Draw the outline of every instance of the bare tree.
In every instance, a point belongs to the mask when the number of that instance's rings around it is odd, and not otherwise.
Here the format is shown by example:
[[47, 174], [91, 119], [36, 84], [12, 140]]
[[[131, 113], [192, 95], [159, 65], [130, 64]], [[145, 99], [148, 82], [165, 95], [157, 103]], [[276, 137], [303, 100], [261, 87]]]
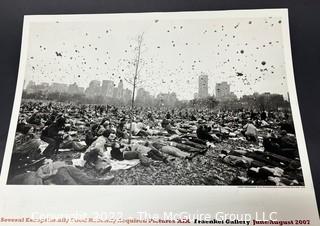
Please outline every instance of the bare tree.
[[134, 70], [134, 74], [133, 79], [124, 79], [133, 86], [132, 98], [131, 99], [130, 119], [130, 123], [129, 140], [129, 144], [131, 143], [132, 135], [132, 128], [134, 112], [135, 96], [135, 94], [138, 84], [141, 83], [140, 78], [140, 72], [142, 67], [141, 62], [142, 45], [143, 41], [143, 37], [144, 33], [142, 33], [142, 34], [138, 36], [137, 43], [137, 45], [135, 49], [136, 55], [135, 54], [134, 65], [135, 69]]

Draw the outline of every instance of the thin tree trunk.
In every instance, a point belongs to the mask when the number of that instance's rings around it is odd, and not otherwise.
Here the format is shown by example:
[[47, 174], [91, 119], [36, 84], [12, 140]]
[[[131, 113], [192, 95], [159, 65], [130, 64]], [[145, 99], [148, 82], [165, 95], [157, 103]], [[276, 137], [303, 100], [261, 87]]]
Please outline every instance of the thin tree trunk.
[[136, 62], [135, 73], [133, 83], [133, 93], [131, 103], [130, 120], [130, 127], [129, 138], [129, 142], [127, 143], [131, 144], [132, 134], [132, 130], [133, 116], [134, 102], [135, 94], [136, 84], [138, 77], [138, 72], [140, 60], [141, 48], [142, 38], [143, 34], [139, 37], [138, 44], [138, 54]]

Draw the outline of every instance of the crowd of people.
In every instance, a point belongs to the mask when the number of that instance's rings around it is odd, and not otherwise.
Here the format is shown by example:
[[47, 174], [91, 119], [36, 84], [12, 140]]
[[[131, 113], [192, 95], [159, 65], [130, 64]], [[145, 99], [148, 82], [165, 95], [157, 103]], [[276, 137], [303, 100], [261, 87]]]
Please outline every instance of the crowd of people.
[[[208, 109], [136, 107], [132, 110], [129, 106], [87, 105], [29, 100], [22, 100], [10, 166], [8, 184], [53, 184], [57, 185], [90, 184], [99, 184], [103, 185], [112, 184], [123, 174], [116, 172], [130, 170], [136, 167], [142, 167], [143, 173], [148, 173], [147, 169], [156, 164], [160, 170], [163, 168], [177, 170], [175, 166], [179, 161], [196, 166], [203, 159], [208, 159], [212, 162], [223, 163], [226, 167], [238, 169], [240, 173], [235, 172], [230, 178], [212, 177], [217, 178], [224, 183], [217, 183], [209, 177], [196, 180], [195, 184], [272, 185], [304, 185], [292, 117], [289, 111], [256, 111], [252, 110], [226, 111], [220, 111]], [[202, 175], [194, 173], [193, 177], [202, 177]], [[240, 144], [230, 147], [231, 142]], [[169, 179], [164, 184], [172, 184]], [[185, 174], [185, 179], [190, 176]], [[139, 184], [139, 180], [134, 183]]]

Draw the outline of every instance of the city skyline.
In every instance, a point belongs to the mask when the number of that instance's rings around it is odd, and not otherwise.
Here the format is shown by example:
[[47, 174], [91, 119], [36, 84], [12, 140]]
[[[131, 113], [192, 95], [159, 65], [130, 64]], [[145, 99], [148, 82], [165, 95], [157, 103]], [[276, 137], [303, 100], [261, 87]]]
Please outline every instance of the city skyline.
[[[110, 100], [116, 100], [126, 104], [131, 103], [133, 91], [123, 87], [123, 82], [121, 79], [117, 86], [113, 81], [109, 80], [91, 80], [87, 87], [79, 87], [75, 81], [73, 84], [68, 84], [52, 82], [51, 84], [44, 82], [37, 84], [32, 80], [25, 86], [24, 90], [26, 95], [33, 94], [37, 95], [41, 98], [48, 98], [51, 94], [55, 94], [59, 93], [62, 94], [81, 95], [77, 97], [83, 97], [92, 98], [96, 101], [101, 101], [105, 103], [110, 103]], [[152, 95], [147, 91], [143, 88], [137, 88], [135, 95], [135, 102], [139, 104], [156, 104], [154, 103], [163, 104], [169, 106], [173, 106], [179, 101], [175, 92], [167, 93], [160, 93], [155, 96]], [[62, 96], [58, 95], [54, 98], [59, 98]], [[102, 99], [98, 98], [102, 97]]]
[[79, 94], [83, 94], [89, 97], [99, 96], [108, 97], [119, 99], [130, 100], [132, 97], [132, 90], [123, 87], [123, 83], [121, 79], [117, 86], [113, 81], [109, 80], [101, 80], [103, 81], [95, 80], [91, 80], [87, 87], [81, 87], [75, 82], [71, 84], [60, 83], [54, 82], [51, 83], [43, 82], [39, 84], [31, 80], [25, 85], [24, 90], [28, 93], [35, 93], [39, 92], [48, 93], [52, 93], [56, 92], [60, 93]]
[[[55, 92], [75, 94], [84, 94], [91, 97], [96, 96], [111, 97], [116, 98], [119, 87], [121, 85], [121, 92], [126, 93], [126, 99], [132, 98], [132, 90], [128, 88], [124, 88], [122, 79], [119, 82], [117, 87], [113, 80], [91, 80], [87, 87], [81, 87], [75, 82], [71, 84], [67, 84], [54, 82], [50, 83], [44, 82], [38, 84], [31, 80], [29, 83], [24, 85], [24, 90], [30, 93], [35, 93], [39, 91], [43, 91], [49, 93]], [[215, 89], [213, 94], [208, 93], [204, 96], [199, 96], [199, 91], [204, 88], [200, 86], [201, 76], [197, 79], [199, 80], [198, 92], [193, 93], [193, 99], [204, 98], [212, 96], [216, 98], [219, 101], [239, 99], [244, 96], [258, 94], [270, 93], [270, 92], [265, 92], [261, 93], [255, 92], [251, 94], [245, 94], [242, 96], [238, 97], [231, 91], [230, 86], [226, 81], [224, 81], [215, 84]], [[136, 90], [135, 99], [139, 99], [138, 96], [143, 99], [151, 97], [152, 98], [157, 98], [164, 95], [174, 95], [176, 99], [176, 92], [169, 92], [167, 93], [161, 92], [155, 95], [153, 95], [147, 90], [141, 87]], [[288, 95], [283, 95], [281, 94], [285, 100], [289, 100]], [[176, 100], [184, 101], [184, 99], [178, 99]], [[207, 84], [201, 84], [206, 87], [207, 87]], [[62, 89], [57, 90], [59, 86]], [[271, 93], [272, 94], [278, 94], [276, 93]], [[97, 85], [98, 87], [94, 87]], [[120, 99], [122, 98], [120, 95]]]

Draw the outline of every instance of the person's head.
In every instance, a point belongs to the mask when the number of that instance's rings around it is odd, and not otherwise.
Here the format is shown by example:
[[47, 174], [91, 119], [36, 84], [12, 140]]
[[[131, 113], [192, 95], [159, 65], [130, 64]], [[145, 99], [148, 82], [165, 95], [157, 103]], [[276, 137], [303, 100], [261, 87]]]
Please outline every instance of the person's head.
[[281, 130], [280, 135], [283, 136], [287, 135], [287, 131], [285, 130]]
[[71, 131], [71, 127], [72, 126], [68, 125], [66, 127], [65, 125], [64, 131], [67, 132]]
[[97, 124], [93, 124], [91, 127], [92, 132], [93, 131], [96, 131], [99, 125]]
[[103, 131], [102, 135], [107, 138], [109, 138], [110, 134], [111, 134], [111, 130], [105, 129], [107, 130]]
[[110, 140], [115, 140], [116, 138], [116, 136], [113, 130], [107, 129], [103, 131], [102, 135]]
[[53, 161], [52, 159], [45, 159], [44, 161], [44, 165], [50, 164], [54, 162]]
[[103, 123], [100, 124], [103, 125], [105, 127], [106, 127], [110, 126], [110, 122], [109, 121], [105, 119]]
[[292, 160], [291, 162], [290, 160], [289, 167], [291, 169], [297, 169], [301, 167], [301, 163], [298, 161], [296, 161]]
[[149, 140], [148, 142], [147, 140], [144, 144], [144, 146], [148, 146], [146, 147], [150, 146]]
[[66, 121], [67, 120], [63, 117], [61, 117], [57, 119], [56, 124], [58, 127], [63, 127]]
[[110, 140], [115, 140], [116, 139], [116, 135], [113, 130], [112, 132], [111, 130], [111, 132], [108, 138]]
[[113, 150], [116, 149], [120, 149], [121, 146], [120, 145], [118, 142], [113, 142], [115, 143], [112, 143], [111, 147]]
[[126, 146], [123, 148], [123, 151], [132, 151], [132, 149], [130, 145]]
[[206, 120], [201, 119], [198, 121], [199, 125], [200, 126], [204, 127], [206, 122], [204, 121]]
[[35, 128], [33, 126], [29, 129], [28, 133], [30, 134], [35, 132]]

